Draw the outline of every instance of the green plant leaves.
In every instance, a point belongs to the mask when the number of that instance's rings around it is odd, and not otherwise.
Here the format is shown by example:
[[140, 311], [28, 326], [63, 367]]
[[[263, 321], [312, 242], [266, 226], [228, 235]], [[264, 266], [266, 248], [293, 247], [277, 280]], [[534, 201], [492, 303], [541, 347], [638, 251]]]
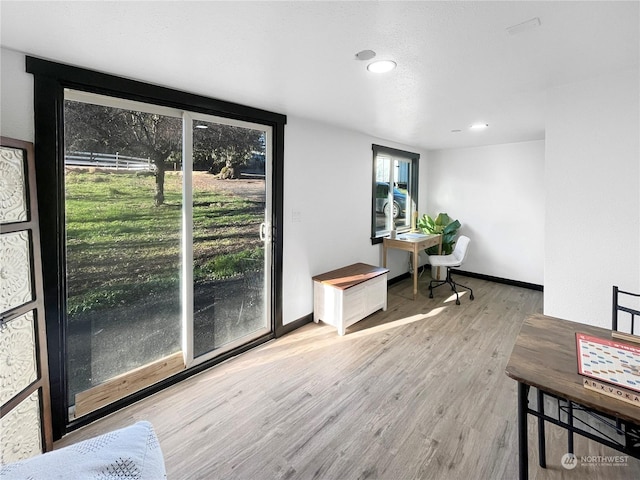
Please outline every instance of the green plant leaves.
[[446, 227], [450, 222], [451, 224], [451, 220], [447, 213], [440, 213], [437, 217], [435, 221], [435, 225]]
[[455, 234], [457, 231], [461, 226], [460, 221], [456, 220], [452, 222], [448, 224], [447, 224], [443, 231], [443, 235], [448, 235]]
[[[461, 225], [458, 220], [452, 220], [447, 213], [439, 213], [435, 220], [426, 214], [421, 217], [417, 222], [417, 226], [423, 233], [432, 234], [442, 234], [442, 254], [452, 254], [454, 247], [456, 234]], [[438, 255], [438, 247], [435, 246], [425, 250], [428, 255]]]

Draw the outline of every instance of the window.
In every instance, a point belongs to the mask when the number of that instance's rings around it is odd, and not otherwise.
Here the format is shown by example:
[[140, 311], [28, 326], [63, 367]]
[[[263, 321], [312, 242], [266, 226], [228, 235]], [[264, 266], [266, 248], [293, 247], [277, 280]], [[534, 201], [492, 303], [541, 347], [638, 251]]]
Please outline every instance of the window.
[[[65, 192], [66, 338], [67, 405], [71, 421], [150, 385], [150, 375], [140, 382], [141, 370], [152, 370], [157, 381], [228, 351], [230, 345], [245, 344], [271, 332], [270, 287], [271, 237], [260, 238], [259, 229], [271, 219], [271, 159], [272, 127], [80, 91], [64, 89]], [[113, 381], [121, 383], [126, 376], [128, 389], [113, 389]], [[222, 175], [232, 169], [236, 178], [230, 185]]]
[[415, 215], [417, 211], [418, 185], [418, 166], [419, 154], [394, 149], [373, 144], [373, 161], [372, 212], [371, 233], [372, 243], [380, 243], [382, 238], [388, 235], [391, 230], [401, 231], [408, 231], [415, 227]]

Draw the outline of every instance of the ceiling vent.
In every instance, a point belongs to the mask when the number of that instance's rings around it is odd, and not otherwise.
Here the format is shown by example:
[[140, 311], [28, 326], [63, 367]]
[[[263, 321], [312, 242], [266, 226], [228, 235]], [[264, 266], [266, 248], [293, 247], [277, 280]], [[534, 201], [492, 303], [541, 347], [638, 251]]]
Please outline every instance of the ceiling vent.
[[373, 50], [363, 50], [355, 54], [356, 59], [365, 61], [373, 58], [377, 55], [376, 54]]

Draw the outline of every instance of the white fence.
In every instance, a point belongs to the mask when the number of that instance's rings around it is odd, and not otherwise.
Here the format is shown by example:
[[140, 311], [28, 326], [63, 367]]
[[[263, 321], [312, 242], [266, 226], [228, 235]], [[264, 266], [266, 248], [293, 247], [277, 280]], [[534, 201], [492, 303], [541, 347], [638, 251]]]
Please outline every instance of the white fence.
[[90, 167], [119, 170], [148, 171], [155, 171], [156, 168], [149, 158], [132, 157], [118, 154], [106, 154], [87, 152], [69, 152], [65, 157], [65, 165], [69, 166]]

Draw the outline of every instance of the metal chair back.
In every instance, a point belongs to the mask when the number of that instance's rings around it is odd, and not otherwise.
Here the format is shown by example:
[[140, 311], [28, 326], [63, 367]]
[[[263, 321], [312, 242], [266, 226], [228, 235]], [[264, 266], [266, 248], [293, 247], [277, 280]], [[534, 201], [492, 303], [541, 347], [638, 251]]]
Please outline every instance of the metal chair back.
[[[630, 331], [627, 333], [635, 334], [634, 329], [636, 317], [640, 318], [640, 309], [633, 308], [629, 306], [629, 302], [633, 302], [633, 298], [637, 298], [640, 299], [640, 294], [633, 293], [620, 290], [617, 286], [613, 286], [612, 317], [612, 330], [619, 331], [619, 320], [618, 316], [619, 312], [624, 312], [630, 314]], [[622, 304], [621, 302], [621, 296], [627, 296], [630, 298], [624, 297], [627, 301]], [[640, 300], [637, 300], [638, 304], [640, 305]]]

